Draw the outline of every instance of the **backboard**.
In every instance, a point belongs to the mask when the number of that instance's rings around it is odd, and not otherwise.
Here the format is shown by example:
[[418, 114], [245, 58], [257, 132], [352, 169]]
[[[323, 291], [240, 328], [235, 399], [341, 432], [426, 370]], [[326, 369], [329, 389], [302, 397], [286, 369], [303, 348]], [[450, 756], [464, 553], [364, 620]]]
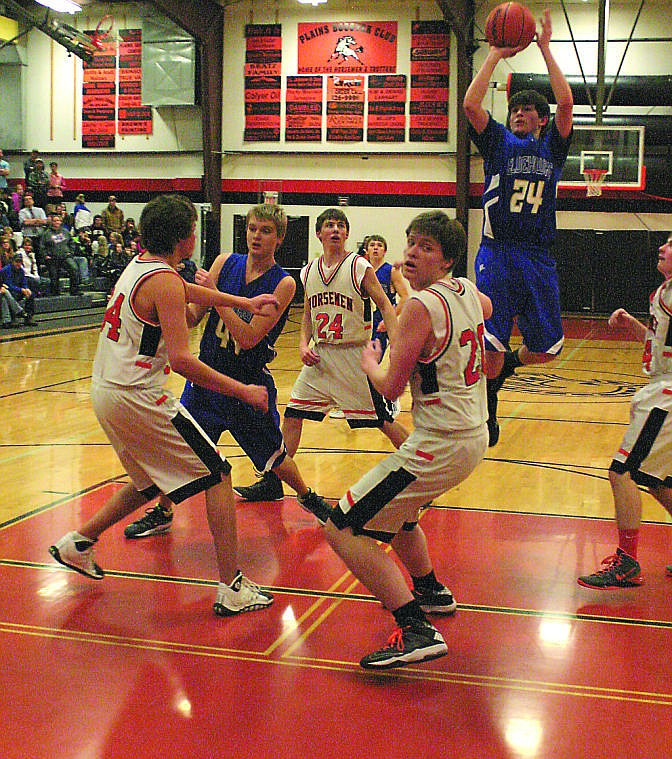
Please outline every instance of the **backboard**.
[[562, 189], [587, 187], [584, 172], [594, 169], [606, 170], [606, 176], [602, 185], [602, 189], [621, 190], [643, 190], [645, 185], [645, 168], [643, 164], [644, 146], [644, 126], [613, 126], [575, 125], [569, 153], [558, 187]]

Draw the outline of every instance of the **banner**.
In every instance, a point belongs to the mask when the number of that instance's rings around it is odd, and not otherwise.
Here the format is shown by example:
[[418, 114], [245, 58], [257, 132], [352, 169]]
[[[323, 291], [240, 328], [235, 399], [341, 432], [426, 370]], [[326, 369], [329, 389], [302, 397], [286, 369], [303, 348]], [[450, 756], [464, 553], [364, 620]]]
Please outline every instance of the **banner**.
[[368, 98], [367, 141], [372, 142], [405, 142], [407, 79], [405, 75], [370, 75], [368, 79]]
[[363, 141], [364, 117], [364, 105], [365, 95], [364, 88], [365, 80], [363, 76], [329, 76], [327, 87], [327, 141], [342, 142]]
[[248, 142], [261, 141], [280, 141], [282, 36], [280, 24], [249, 24], [245, 26], [246, 46], [245, 72], [245, 117], [244, 140]]
[[297, 73], [302, 74], [341, 73], [395, 73], [397, 62], [397, 22], [352, 22], [298, 23], [298, 60]]
[[143, 106], [141, 97], [142, 81], [142, 65], [141, 61], [142, 45], [142, 29], [123, 29], [118, 32], [121, 40], [119, 47], [119, 79], [117, 132], [121, 135], [142, 134], [148, 135], [153, 133], [153, 119], [151, 106]]
[[[116, 91], [117, 42], [113, 40], [106, 40], [101, 43], [101, 49], [94, 53], [91, 63], [83, 62], [82, 111], [82, 148], [115, 148], [116, 115], [115, 111]], [[94, 29], [84, 32], [92, 37], [95, 33]]]
[[442, 21], [414, 21], [412, 27], [410, 60], [411, 66], [410, 123], [409, 138], [411, 142], [448, 142], [449, 55], [450, 47], [450, 26]]
[[290, 142], [304, 142], [315, 141], [320, 142], [322, 138], [322, 120], [323, 80], [322, 76], [287, 76], [286, 102], [285, 141]]

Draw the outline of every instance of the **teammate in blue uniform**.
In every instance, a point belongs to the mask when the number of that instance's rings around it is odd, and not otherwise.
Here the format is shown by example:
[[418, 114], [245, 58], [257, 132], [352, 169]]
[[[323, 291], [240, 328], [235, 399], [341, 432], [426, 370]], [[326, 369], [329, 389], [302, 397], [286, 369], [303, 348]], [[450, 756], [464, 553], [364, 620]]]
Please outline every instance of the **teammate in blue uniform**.
[[[231, 378], [254, 378], [255, 383], [268, 389], [268, 412], [262, 415], [249, 405], [189, 382], [185, 386], [181, 400], [211, 439], [217, 442], [225, 429], [229, 432], [264, 477], [252, 487], [233, 488], [248, 501], [283, 500], [282, 479], [296, 491], [300, 505], [324, 521], [331, 507], [307, 486], [293, 460], [287, 453], [280, 427], [280, 418], [277, 409], [277, 389], [267, 365], [276, 355], [274, 345], [285, 324], [296, 286], [292, 277], [275, 262], [275, 253], [286, 233], [287, 219], [283, 209], [276, 205], [259, 205], [250, 210], [247, 217], [247, 255], [223, 254], [215, 259], [209, 273], [197, 272], [197, 282], [229, 294], [244, 295], [274, 294], [280, 304], [273, 315], [255, 315], [241, 309], [212, 309], [201, 340], [199, 357], [202, 362]], [[155, 507], [147, 510], [145, 517], [127, 526], [125, 536], [131, 538], [145, 537], [167, 531], [172, 523], [172, 503], [163, 496]], [[192, 327], [201, 320], [207, 311], [206, 307], [190, 306], [189, 322]]]
[[[486, 322], [486, 347], [488, 351], [488, 425], [490, 446], [496, 444], [499, 436], [497, 417], [497, 391], [518, 366], [551, 361], [560, 353], [564, 342], [560, 311], [559, 288], [555, 262], [549, 250], [555, 237], [557, 184], [568, 153], [572, 130], [573, 102], [571, 88], [550, 51], [551, 27], [550, 12], [545, 10], [537, 38], [537, 44], [546, 64], [557, 107], [552, 121], [548, 102], [539, 92], [528, 90], [516, 93], [509, 99], [507, 126], [497, 123], [483, 106], [492, 73], [500, 60], [514, 56], [522, 48], [491, 48], [465, 95], [464, 109], [471, 126], [470, 133], [484, 160], [483, 224], [481, 244], [475, 262], [477, 287], [492, 299], [493, 315]], [[508, 349], [514, 318], [523, 337], [523, 346], [514, 353]]]

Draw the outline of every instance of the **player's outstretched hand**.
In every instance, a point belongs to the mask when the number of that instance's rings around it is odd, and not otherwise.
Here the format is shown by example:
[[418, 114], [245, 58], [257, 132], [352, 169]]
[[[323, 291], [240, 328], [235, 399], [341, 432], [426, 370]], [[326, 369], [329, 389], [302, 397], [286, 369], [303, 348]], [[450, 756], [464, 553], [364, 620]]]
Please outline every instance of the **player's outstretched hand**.
[[625, 309], [619, 308], [614, 311], [609, 318], [608, 325], [613, 328], [623, 326], [627, 327], [629, 325], [633, 318]]
[[270, 312], [270, 307], [274, 307], [277, 309], [279, 302], [275, 295], [271, 294], [262, 294], [249, 299], [249, 307], [247, 310], [254, 314], [265, 315]]
[[382, 355], [382, 349], [379, 339], [371, 341], [363, 348], [360, 363], [363, 370], [367, 373], [367, 369], [371, 368], [375, 368], [379, 365]]
[[212, 289], [216, 289], [216, 285], [211, 276], [209, 272], [210, 271], [200, 268], [196, 270], [195, 279], [195, 283], [200, 286]]
[[246, 385], [248, 398], [245, 401], [256, 409], [264, 413], [268, 413], [268, 392], [266, 387], [255, 385]]

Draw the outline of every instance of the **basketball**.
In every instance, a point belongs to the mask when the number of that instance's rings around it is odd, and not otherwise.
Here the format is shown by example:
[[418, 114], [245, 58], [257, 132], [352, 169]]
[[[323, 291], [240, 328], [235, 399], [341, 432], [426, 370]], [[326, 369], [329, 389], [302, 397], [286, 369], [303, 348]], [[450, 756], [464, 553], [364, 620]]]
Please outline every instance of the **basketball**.
[[499, 5], [490, 12], [486, 21], [485, 34], [490, 44], [496, 47], [527, 47], [535, 37], [536, 31], [536, 21], [530, 10], [525, 6], [516, 2], [507, 2]]

